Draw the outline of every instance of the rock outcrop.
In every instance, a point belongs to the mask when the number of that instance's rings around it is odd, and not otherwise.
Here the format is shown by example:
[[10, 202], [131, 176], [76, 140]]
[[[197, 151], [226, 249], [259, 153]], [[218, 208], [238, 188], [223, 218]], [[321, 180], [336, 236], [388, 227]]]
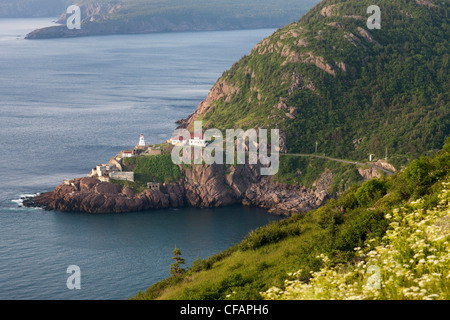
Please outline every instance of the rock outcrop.
[[323, 204], [330, 196], [325, 190], [318, 190], [308, 189], [302, 186], [292, 185], [272, 184], [267, 180], [263, 180], [261, 183], [252, 185], [246, 192], [242, 202], [244, 205], [255, 206], [267, 209], [271, 213], [282, 215], [291, 215], [295, 213], [302, 213], [316, 208]]
[[34, 206], [62, 211], [69, 211], [96, 213], [115, 213], [167, 208], [170, 206], [174, 207], [179, 206], [176, 195], [171, 198], [162, 192], [157, 190], [146, 190], [142, 193], [136, 194], [128, 187], [124, 188], [120, 185], [104, 182], [94, 178], [85, 177], [71, 180], [69, 184], [62, 184], [58, 186], [51, 192], [44, 193], [36, 197], [24, 201], [24, 206]]
[[181, 119], [176, 122], [180, 124], [179, 128], [187, 128], [191, 126], [198, 116], [206, 113], [213, 107], [214, 103], [220, 99], [223, 98], [225, 102], [229, 102], [234, 94], [239, 93], [240, 89], [229, 84], [225, 81], [223, 79], [219, 79], [214, 85], [211, 89], [206, 99], [200, 102], [197, 107], [194, 113], [192, 113], [189, 117], [185, 119]]
[[361, 176], [366, 180], [369, 180], [373, 178], [378, 178], [382, 177], [383, 173], [378, 169], [374, 167], [370, 167], [372, 168], [358, 168], [358, 171]]

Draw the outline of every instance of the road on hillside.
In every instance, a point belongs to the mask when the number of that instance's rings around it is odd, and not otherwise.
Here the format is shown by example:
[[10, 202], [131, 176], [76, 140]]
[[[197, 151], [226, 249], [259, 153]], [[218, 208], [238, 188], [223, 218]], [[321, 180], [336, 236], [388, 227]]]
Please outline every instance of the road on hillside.
[[311, 154], [306, 154], [286, 153], [280, 153], [280, 155], [289, 155], [293, 156], [310, 157], [320, 158], [333, 161], [357, 165], [368, 165], [380, 170], [384, 172], [388, 175], [392, 175], [394, 172], [391, 171], [381, 167], [374, 164], [361, 162], [356, 161], [346, 160], [317, 155]]

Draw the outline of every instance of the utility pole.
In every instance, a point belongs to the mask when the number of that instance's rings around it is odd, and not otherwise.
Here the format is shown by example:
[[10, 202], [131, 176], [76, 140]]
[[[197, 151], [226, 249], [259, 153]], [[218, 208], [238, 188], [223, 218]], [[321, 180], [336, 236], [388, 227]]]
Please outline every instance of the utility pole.
[[388, 149], [386, 146], [385, 155], [385, 159], [387, 162], [388, 156]]
[[315, 147], [315, 153], [317, 153], [318, 142], [316, 140]]

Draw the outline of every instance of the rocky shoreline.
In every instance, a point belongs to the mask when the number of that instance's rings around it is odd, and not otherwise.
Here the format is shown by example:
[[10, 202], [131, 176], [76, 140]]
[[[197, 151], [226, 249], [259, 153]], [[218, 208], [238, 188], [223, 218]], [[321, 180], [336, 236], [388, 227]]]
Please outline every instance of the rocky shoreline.
[[102, 182], [96, 178], [84, 177], [70, 180], [56, 187], [53, 191], [44, 193], [24, 201], [23, 205], [27, 207], [39, 207], [49, 210], [55, 210], [67, 212], [106, 213], [121, 213], [169, 208], [192, 207], [221, 207], [236, 204], [265, 208], [271, 213], [288, 216], [294, 213], [306, 212], [320, 206], [332, 196], [326, 192], [334, 177], [329, 171], [325, 171], [317, 181], [314, 188], [308, 189], [302, 186], [280, 184], [271, 182], [269, 177], [259, 176], [259, 167], [254, 165], [243, 165], [231, 166], [227, 168], [222, 165], [215, 164], [206, 166], [198, 165], [182, 168], [183, 179], [170, 183], [164, 183], [159, 190], [145, 190], [139, 193], [134, 192], [131, 188], [108, 182]]

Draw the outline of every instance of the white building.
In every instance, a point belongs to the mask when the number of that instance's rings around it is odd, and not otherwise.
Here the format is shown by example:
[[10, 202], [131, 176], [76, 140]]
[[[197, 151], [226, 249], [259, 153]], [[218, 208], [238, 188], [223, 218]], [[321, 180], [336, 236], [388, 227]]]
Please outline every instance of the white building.
[[207, 145], [203, 134], [198, 135], [198, 134], [191, 133], [191, 136], [189, 140], [189, 145], [192, 146], [206, 147], [206, 145]]
[[184, 145], [186, 143], [186, 139], [185, 141], [182, 136], [177, 136], [179, 137], [171, 137], [171, 139], [170, 140], [172, 145]]
[[122, 151], [122, 158], [130, 158], [134, 156], [133, 151]]
[[146, 146], [145, 141], [144, 135], [142, 134], [141, 133], [139, 140], [138, 146], [140, 147], [144, 147]]
[[198, 135], [198, 134], [191, 133], [190, 135], [190, 139], [188, 140], [184, 140], [183, 136], [173, 137], [170, 140], [170, 141], [172, 145], [183, 145], [187, 143], [190, 146], [206, 147], [207, 145], [203, 134]]

